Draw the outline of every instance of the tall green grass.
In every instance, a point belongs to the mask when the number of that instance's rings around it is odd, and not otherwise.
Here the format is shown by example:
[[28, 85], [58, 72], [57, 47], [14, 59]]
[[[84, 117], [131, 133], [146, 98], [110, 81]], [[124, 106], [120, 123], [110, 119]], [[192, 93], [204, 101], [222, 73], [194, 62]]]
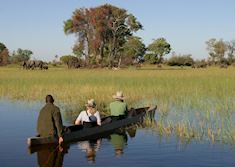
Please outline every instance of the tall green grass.
[[140, 107], [150, 105], [158, 105], [157, 119], [158, 123], [157, 126], [159, 133], [168, 134], [174, 133], [181, 137], [193, 136], [199, 138], [203, 133], [209, 139], [213, 141], [228, 138], [235, 140], [234, 122], [235, 100], [235, 68], [231, 67], [227, 69], [212, 68], [204, 69], [166, 69], [144, 68], [140, 70], [131, 69], [119, 70], [111, 70], [103, 69], [89, 70], [83, 69], [75, 70], [70, 70], [62, 68], [52, 68], [47, 71], [33, 70], [35, 71], [27, 71], [17, 68], [6, 68], [0, 67], [0, 96], [4, 98], [26, 100], [35, 100], [44, 101], [46, 94], [51, 94], [55, 97], [56, 103], [63, 107], [62, 111], [73, 111], [71, 112], [63, 112], [69, 117], [74, 118], [84, 106], [88, 98], [94, 98], [97, 102], [98, 108], [104, 115], [107, 114], [108, 105], [112, 100], [112, 95], [118, 90], [122, 90], [125, 96], [129, 107]]

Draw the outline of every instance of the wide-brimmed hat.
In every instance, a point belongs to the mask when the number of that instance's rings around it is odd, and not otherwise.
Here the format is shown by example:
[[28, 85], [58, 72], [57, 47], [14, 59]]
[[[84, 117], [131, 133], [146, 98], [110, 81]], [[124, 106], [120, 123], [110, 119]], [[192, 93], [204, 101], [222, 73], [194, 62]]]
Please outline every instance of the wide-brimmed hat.
[[86, 104], [87, 107], [94, 107], [92, 108], [96, 107], [96, 103], [94, 99], [89, 99]]
[[113, 95], [114, 100], [115, 99], [119, 99], [123, 100], [124, 98], [123, 92], [121, 91], [117, 91], [115, 95]]

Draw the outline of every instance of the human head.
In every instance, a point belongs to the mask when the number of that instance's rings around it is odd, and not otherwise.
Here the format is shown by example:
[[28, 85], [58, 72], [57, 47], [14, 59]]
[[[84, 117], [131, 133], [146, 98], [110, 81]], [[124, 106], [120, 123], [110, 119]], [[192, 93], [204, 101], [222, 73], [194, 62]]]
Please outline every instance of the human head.
[[97, 107], [96, 106], [96, 103], [94, 99], [89, 99], [86, 104], [86, 107], [93, 108]]
[[117, 91], [115, 95], [113, 95], [113, 97], [114, 99], [123, 101], [124, 100], [124, 96], [122, 91]]
[[53, 99], [52, 95], [47, 95], [46, 98], [46, 103], [52, 103], [53, 105], [54, 101], [54, 97]]

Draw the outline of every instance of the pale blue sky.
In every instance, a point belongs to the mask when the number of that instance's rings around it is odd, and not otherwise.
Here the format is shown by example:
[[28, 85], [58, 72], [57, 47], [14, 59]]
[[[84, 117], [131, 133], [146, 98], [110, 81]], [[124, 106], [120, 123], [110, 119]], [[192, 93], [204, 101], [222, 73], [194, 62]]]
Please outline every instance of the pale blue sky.
[[76, 39], [74, 35], [66, 36], [63, 31], [63, 22], [71, 17], [72, 13], [76, 8], [87, 7], [92, 7], [108, 3], [125, 9], [130, 13], [134, 14], [144, 27], [144, 30], [139, 31], [137, 35], [141, 37], [147, 46], [152, 40], [164, 36], [171, 45], [173, 50], [178, 54], [192, 54], [194, 58], [207, 58], [207, 54], [205, 41], [213, 37], [218, 39], [223, 38], [226, 42], [235, 39], [235, 0], [0, 0], [0, 42], [3, 42], [11, 52], [19, 48], [32, 50], [34, 53], [33, 58], [47, 60], [51, 60], [57, 55], [71, 54], [73, 45]]

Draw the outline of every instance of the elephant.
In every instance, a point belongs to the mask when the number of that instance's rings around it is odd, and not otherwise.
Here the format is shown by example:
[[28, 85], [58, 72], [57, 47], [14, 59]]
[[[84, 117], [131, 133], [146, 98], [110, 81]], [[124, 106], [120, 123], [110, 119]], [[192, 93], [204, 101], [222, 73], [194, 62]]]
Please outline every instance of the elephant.
[[32, 69], [32, 70], [38, 67], [38, 68], [42, 70], [43, 68], [43, 63], [44, 65], [43, 61], [39, 60], [27, 60], [29, 61], [24, 61], [22, 65], [23, 67], [23, 69]]
[[42, 68], [42, 69], [47, 70], [48, 70], [48, 64], [47, 63], [43, 63]]
[[27, 61], [23, 61], [22, 64], [23, 69], [27, 69]]
[[44, 65], [43, 61], [39, 60], [35, 60], [34, 63], [34, 67], [37, 68], [37, 67], [42, 70], [43, 68], [43, 63]]
[[25, 65], [25, 69], [34, 69], [34, 60], [29, 60], [27, 61], [26, 61], [24, 65]]

